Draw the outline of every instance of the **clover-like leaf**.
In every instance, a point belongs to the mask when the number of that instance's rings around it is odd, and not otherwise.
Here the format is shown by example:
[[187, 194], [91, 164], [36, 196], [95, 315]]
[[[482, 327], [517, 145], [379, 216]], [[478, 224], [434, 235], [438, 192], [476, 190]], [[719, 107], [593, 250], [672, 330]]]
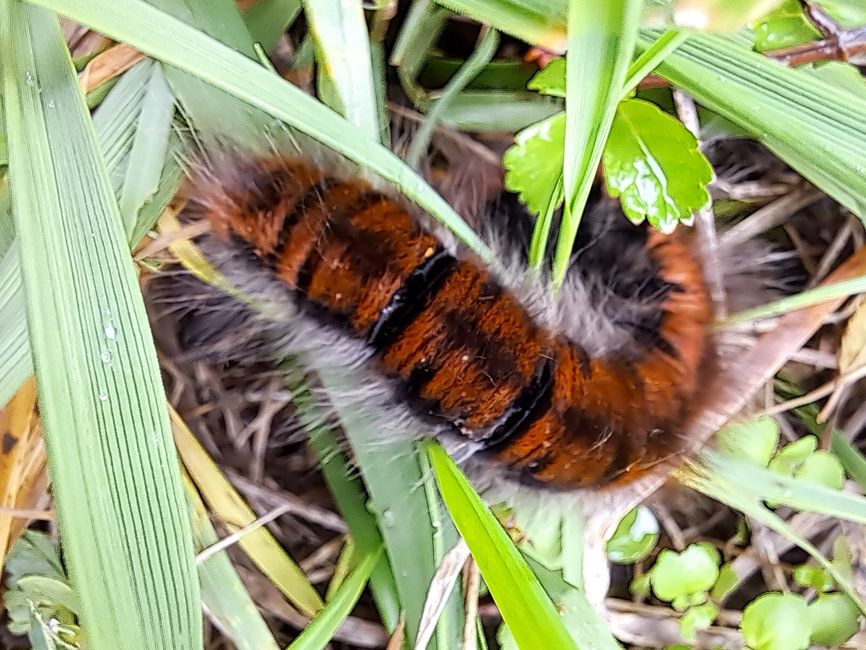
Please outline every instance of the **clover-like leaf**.
[[659, 535], [659, 528], [658, 523], [650, 510], [644, 506], [638, 506], [623, 517], [612, 536], [608, 541], [606, 547], [608, 558], [613, 562], [621, 564], [632, 564], [645, 558], [650, 554], [658, 541]]
[[859, 630], [859, 622], [860, 612], [856, 605], [847, 595], [840, 593], [830, 593], [828, 594], [819, 594], [816, 600], [808, 606], [808, 617], [811, 627], [811, 640], [813, 644], [830, 647], [834, 647], [844, 644]]
[[753, 27], [755, 38], [755, 49], [760, 52], [791, 47], [819, 39], [821, 35], [806, 18], [798, 0], [786, 0], [780, 6], [767, 14], [755, 23]]
[[712, 166], [698, 149], [697, 140], [681, 123], [651, 103], [643, 100], [631, 99], [620, 102], [604, 152], [603, 159], [606, 186], [610, 196], [619, 197], [624, 212], [633, 222], [640, 223], [646, 217], [654, 227], [666, 233], [672, 232], [679, 221], [689, 221], [694, 212], [707, 205], [710, 199], [707, 185], [713, 178]]
[[805, 650], [809, 645], [811, 625], [807, 604], [802, 596], [792, 594], [766, 593], [752, 601], [744, 610], [740, 625], [740, 629], [747, 644], [753, 650]]
[[773, 455], [778, 444], [780, 435], [778, 423], [771, 417], [764, 416], [745, 422], [731, 424], [723, 428], [717, 435], [719, 447], [734, 457], [740, 458], [765, 468]]
[[800, 467], [807, 457], [813, 453], [817, 447], [817, 438], [812, 435], [807, 435], [800, 439], [786, 445], [776, 454], [769, 464], [769, 469], [782, 475], [792, 476], [795, 470]]
[[[705, 594], [715, 583], [719, 576], [719, 566], [720, 558], [717, 549], [708, 543], [700, 542], [690, 546], [680, 553], [667, 549], [660, 553], [651, 571], [651, 580], [653, 592], [659, 599], [670, 602], [675, 601], [680, 607], [697, 604], [705, 600]], [[694, 594], [703, 595], [703, 599], [691, 599]]]
[[845, 477], [844, 470], [838, 458], [831, 452], [824, 450], [818, 450], [805, 458], [801, 466], [796, 469], [794, 476], [798, 478], [834, 489], [841, 489], [844, 483]]
[[563, 170], [565, 126], [565, 113], [560, 113], [528, 127], [516, 135], [515, 144], [506, 151], [503, 157], [503, 163], [506, 170], [505, 177], [505, 185], [508, 190], [518, 193], [519, 199], [533, 212], [538, 214], [545, 210]]

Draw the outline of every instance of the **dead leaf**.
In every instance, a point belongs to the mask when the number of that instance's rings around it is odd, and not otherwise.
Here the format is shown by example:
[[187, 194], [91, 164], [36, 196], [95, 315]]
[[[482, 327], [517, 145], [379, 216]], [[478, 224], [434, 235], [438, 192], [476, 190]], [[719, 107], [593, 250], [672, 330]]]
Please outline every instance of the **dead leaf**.
[[35, 380], [31, 378], [24, 384], [0, 413], [0, 508], [0, 566], [9, 548], [28, 523], [28, 518], [16, 515], [15, 510], [35, 510], [40, 503], [46, 501], [48, 484], [44, 448], [38, 418], [35, 412], [36, 398]]

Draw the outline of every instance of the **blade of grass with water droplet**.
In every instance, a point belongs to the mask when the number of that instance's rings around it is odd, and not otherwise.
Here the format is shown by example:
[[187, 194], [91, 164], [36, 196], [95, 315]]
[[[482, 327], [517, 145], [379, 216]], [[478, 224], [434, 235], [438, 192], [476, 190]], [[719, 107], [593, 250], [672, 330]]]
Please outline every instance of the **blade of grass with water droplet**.
[[57, 20], [45, 10], [10, 0], [0, 2], [0, 55], [3, 61], [3, 89], [15, 219], [41, 413], [65, 556], [82, 608], [82, 620], [92, 647], [131, 648], [200, 648], [202, 641], [200, 597], [192, 559], [191, 532], [181, 489], [177, 459], [172, 446], [156, 356], [136, 278], [107, 173]]

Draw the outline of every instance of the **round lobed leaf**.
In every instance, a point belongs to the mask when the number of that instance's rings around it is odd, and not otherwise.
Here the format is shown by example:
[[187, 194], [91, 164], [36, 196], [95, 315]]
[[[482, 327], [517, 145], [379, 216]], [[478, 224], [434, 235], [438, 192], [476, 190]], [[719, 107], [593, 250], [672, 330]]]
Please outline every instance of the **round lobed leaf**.
[[838, 646], [848, 641], [859, 629], [859, 621], [860, 613], [856, 605], [847, 595], [840, 593], [820, 594], [815, 601], [808, 606], [808, 617], [811, 627], [811, 641], [815, 644], [832, 647]]
[[677, 600], [677, 604], [696, 604], [690, 596], [708, 591], [715, 583], [719, 576], [719, 566], [720, 558], [717, 549], [708, 543], [701, 542], [690, 546], [680, 553], [667, 549], [661, 552], [651, 572], [651, 580], [653, 592], [659, 599], [669, 602]]
[[762, 467], [767, 466], [775, 451], [779, 441], [780, 434], [777, 422], [771, 416], [764, 416], [745, 422], [732, 424], [721, 429], [717, 435], [719, 447], [731, 455], [753, 463]]
[[746, 642], [751, 650], [805, 650], [809, 645], [811, 625], [806, 601], [800, 595], [775, 593], [766, 593], [754, 600], [745, 608], [740, 625], [740, 629]]

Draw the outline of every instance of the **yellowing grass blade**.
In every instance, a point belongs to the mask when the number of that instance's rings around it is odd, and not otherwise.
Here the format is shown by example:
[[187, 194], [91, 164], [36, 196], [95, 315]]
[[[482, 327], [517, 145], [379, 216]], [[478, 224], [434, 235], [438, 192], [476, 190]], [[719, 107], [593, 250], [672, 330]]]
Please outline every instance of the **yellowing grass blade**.
[[12, 197], [39, 400], [65, 558], [81, 604], [82, 621], [92, 648], [130, 649], [149, 648], [195, 649], [202, 644], [201, 613], [191, 537], [152, 339], [116, 203], [57, 19], [44, 10], [12, 0], [1, 0], [0, 5], [0, 51]]
[[[190, 475], [212, 510], [226, 525], [228, 529], [234, 532], [255, 521], [257, 517], [201, 446], [178, 414], [171, 408], [171, 419], [177, 448]], [[266, 527], [260, 527], [239, 538], [238, 544], [261, 570], [301, 612], [309, 616], [313, 616], [322, 608], [323, 602], [303, 572], [286, 553]]]
[[[198, 568], [202, 589], [202, 602], [210, 618], [233, 642], [239, 650], [277, 650], [278, 646], [255, 604], [246, 589], [226, 552], [222, 551], [201, 561]], [[196, 546], [199, 551], [218, 542], [218, 537], [211, 523], [205, 506], [187, 475], [184, 484], [191, 511], [192, 523]]]

